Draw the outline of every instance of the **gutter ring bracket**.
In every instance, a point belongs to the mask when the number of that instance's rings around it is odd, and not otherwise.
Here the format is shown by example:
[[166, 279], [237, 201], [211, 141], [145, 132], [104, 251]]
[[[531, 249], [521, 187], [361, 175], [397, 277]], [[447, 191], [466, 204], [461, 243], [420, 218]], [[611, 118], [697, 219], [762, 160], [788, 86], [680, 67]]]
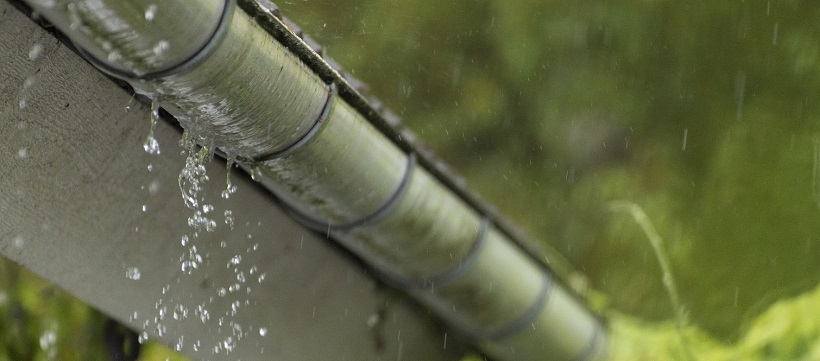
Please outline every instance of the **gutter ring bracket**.
[[280, 204], [294, 219], [307, 228], [317, 232], [325, 232], [329, 233], [335, 231], [340, 232], [344, 232], [352, 230], [356, 228], [377, 223], [389, 214], [395, 207], [406, 193], [408, 188], [417, 163], [417, 157], [415, 153], [409, 153], [407, 157], [407, 162], [404, 174], [396, 190], [384, 204], [373, 212], [359, 219], [343, 223], [333, 224], [313, 218], [301, 212], [291, 205], [280, 199]]
[[551, 294], [554, 283], [550, 274], [544, 271], [541, 288], [538, 295], [530, 307], [521, 315], [510, 323], [495, 330], [481, 334], [480, 338], [490, 341], [500, 341], [520, 333], [531, 326], [537, 319], [546, 306]]
[[327, 94], [327, 98], [318, 118], [308, 132], [292, 144], [283, 149], [259, 156], [249, 158], [239, 157], [238, 160], [242, 162], [261, 163], [285, 157], [291, 154], [310, 141], [318, 132], [321, 127], [329, 118], [333, 109], [334, 101], [338, 94], [338, 90], [335, 83], [331, 83], [328, 87]]
[[467, 253], [456, 266], [437, 274], [419, 279], [410, 279], [377, 269], [371, 270], [378, 278], [395, 287], [408, 291], [422, 289], [433, 289], [437, 286], [445, 285], [455, 281], [471, 269], [478, 259], [487, 241], [488, 235], [492, 222], [487, 216], [481, 218], [481, 223], [475, 241]]

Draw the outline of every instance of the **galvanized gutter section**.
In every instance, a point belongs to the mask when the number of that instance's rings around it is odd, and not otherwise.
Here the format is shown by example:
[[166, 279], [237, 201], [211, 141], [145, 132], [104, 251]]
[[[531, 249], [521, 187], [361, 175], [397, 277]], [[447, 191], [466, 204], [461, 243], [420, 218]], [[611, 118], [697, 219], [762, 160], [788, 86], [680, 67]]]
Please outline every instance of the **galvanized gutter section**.
[[518, 245], [478, 201], [452, 188], [453, 182], [411, 143], [386, 136], [386, 130], [374, 127], [373, 118], [384, 120], [374, 107], [361, 105], [363, 97], [337, 74], [316, 74], [317, 63], [310, 67], [288, 47], [268, 33], [284, 29], [294, 35], [271, 5], [242, 0], [244, 11], [235, 9], [233, 1], [148, 0], [27, 0], [30, 5], [64, 32], [101, 70], [129, 82], [137, 91], [156, 99], [204, 144], [215, 144], [276, 195], [281, 205], [303, 224], [334, 239], [368, 263], [381, 278], [415, 296], [455, 328], [468, 335], [483, 352], [497, 360], [600, 360], [606, 358], [606, 334], [599, 320], [554, 278], [553, 273]]

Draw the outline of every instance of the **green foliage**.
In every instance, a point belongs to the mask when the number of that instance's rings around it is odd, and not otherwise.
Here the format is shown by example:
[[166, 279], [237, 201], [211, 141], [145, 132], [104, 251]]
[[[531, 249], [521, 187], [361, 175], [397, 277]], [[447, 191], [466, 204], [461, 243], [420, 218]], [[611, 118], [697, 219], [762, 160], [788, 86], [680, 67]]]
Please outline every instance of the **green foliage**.
[[[779, 301], [758, 317], [742, 337], [735, 344], [726, 344], [719, 342], [702, 330], [694, 326], [684, 329], [690, 350], [698, 359], [719, 361], [742, 360], [754, 361], [759, 360], [820, 360], [820, 319], [809, 316], [817, 314], [817, 307], [820, 303], [820, 286], [796, 298]], [[609, 317], [614, 332], [610, 347], [613, 361], [668, 360], [685, 360], [684, 355], [675, 325], [671, 322], [648, 324], [644, 321], [623, 314], [613, 313]]]

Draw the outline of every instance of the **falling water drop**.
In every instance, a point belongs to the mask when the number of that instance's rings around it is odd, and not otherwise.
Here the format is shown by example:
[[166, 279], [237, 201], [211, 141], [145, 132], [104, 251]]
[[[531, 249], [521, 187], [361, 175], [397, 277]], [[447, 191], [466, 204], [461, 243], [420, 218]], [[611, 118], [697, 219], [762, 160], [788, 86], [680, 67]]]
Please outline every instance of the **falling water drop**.
[[55, 359], [56, 354], [57, 350], [56, 351], [57, 336], [55, 330], [48, 330], [40, 337], [39, 342], [41, 349], [47, 352], [47, 358], [51, 360]]
[[138, 338], [139, 345], [140, 344], [144, 344], [147, 340], [148, 342], [149, 337], [148, 333], [146, 331], [142, 331], [144, 332], [141, 332]]
[[23, 237], [19, 235], [14, 238], [13, 243], [14, 247], [18, 248], [19, 249], [24, 247], [25, 241]]
[[131, 267], [126, 270], [126, 278], [130, 279], [131, 280], [139, 280], [141, 276], [140, 270], [135, 267]]
[[128, 102], [125, 107], [125, 112], [129, 112], [132, 108], [132, 104], [134, 100], [136, 93], [132, 94]]
[[18, 102], [18, 106], [20, 110], [26, 108], [28, 104], [27, 101], [27, 93], [29, 89], [34, 85], [35, 81], [35, 76], [28, 76], [24, 81], [22, 89], [20, 93], [20, 98]]
[[368, 327], [373, 328], [378, 325], [381, 319], [381, 315], [377, 312], [372, 314], [368, 317], [368, 318], [366, 322], [368, 326]]
[[259, 328], [259, 335], [264, 337], [265, 335], [266, 337], [267, 332], [267, 328], [261, 327], [263, 328]]
[[228, 225], [230, 229], [234, 229], [234, 218], [231, 210], [225, 210], [224, 212], [225, 224]]
[[42, 45], [38, 43], [33, 45], [28, 54], [29, 60], [34, 61], [39, 60], [42, 55], [43, 51], [43, 47]]
[[159, 145], [154, 135], [156, 129], [157, 123], [159, 116], [159, 110], [160, 104], [159, 97], [153, 97], [151, 103], [150, 122], [150, 126], [149, 133], [143, 145], [144, 150], [148, 153], [154, 155], [160, 155], [160, 150]]
[[155, 4], [150, 4], [145, 11], [144, 16], [146, 21], [152, 22], [155, 20], [157, 11], [157, 5]]
[[227, 160], [226, 169], [226, 189], [222, 192], [221, 196], [225, 199], [229, 199], [230, 195], [235, 193], [238, 188], [231, 183], [230, 173], [235, 161], [235, 158], [229, 156]]
[[253, 180], [259, 182], [261, 179], [261, 168], [254, 166], [251, 171], [251, 176]]

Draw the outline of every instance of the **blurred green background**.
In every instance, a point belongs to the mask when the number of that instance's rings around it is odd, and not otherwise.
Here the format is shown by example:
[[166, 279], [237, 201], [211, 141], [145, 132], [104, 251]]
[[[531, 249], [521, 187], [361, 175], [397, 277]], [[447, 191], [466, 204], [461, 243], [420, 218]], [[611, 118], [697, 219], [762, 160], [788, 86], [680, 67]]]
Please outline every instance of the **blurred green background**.
[[[277, 3], [291, 19], [326, 47], [326, 52], [364, 82], [476, 190], [537, 239], [562, 253], [578, 272], [570, 282], [609, 318], [615, 358], [626, 360], [684, 359], [660, 267], [646, 236], [629, 214], [611, 212], [611, 201], [630, 201], [643, 208], [663, 239], [684, 308], [687, 340], [697, 359], [820, 360], [820, 134], [820, 10], [810, 1], [687, 1], [631, 0], [593, 1], [292, 0]], [[101, 316], [11, 266], [5, 266], [0, 291], [0, 328], [0, 361], [48, 357], [38, 343], [54, 322], [61, 324], [60, 333], [78, 328], [92, 334], [101, 328]], [[88, 335], [73, 340], [92, 353], [99, 341]], [[47, 301], [48, 308], [30, 305]]]

